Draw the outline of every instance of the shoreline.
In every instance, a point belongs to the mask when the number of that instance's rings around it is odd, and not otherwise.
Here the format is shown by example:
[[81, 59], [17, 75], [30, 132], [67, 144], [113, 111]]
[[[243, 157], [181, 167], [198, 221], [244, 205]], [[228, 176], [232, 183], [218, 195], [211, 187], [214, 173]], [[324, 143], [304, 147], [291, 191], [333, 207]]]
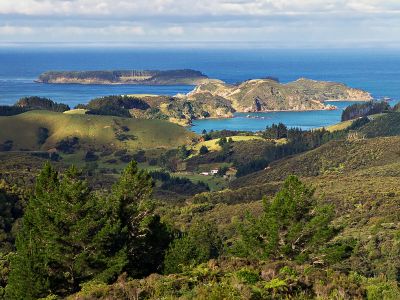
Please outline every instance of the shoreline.
[[353, 100], [355, 99], [351, 100], [347, 99], [347, 100], [340, 99], [336, 99], [334, 100], [325, 100], [322, 102], [369, 102], [374, 100], [375, 99], [367, 100]]

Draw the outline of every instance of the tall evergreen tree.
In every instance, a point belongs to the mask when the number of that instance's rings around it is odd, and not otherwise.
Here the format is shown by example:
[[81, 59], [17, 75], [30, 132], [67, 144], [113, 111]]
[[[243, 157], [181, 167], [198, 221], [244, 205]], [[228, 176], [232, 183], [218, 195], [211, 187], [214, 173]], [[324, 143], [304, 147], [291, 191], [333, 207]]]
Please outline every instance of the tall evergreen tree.
[[11, 299], [35, 299], [50, 294], [65, 295], [78, 290], [81, 283], [107, 270], [107, 264], [104, 244], [101, 238], [104, 234], [105, 214], [102, 213], [104, 203], [92, 194], [85, 181], [80, 180], [76, 169], [72, 166], [61, 178], [50, 164], [46, 164], [37, 179], [35, 192], [29, 203], [24, 215], [21, 229], [17, 236], [16, 245], [17, 251], [11, 262], [11, 271], [6, 295]]
[[131, 277], [139, 277], [157, 271], [161, 266], [163, 259], [165, 249], [167, 248], [171, 238], [168, 230], [165, 225], [160, 222], [160, 218], [155, 214], [150, 200], [153, 188], [153, 182], [151, 176], [144, 170], [139, 170], [136, 162], [132, 161], [126, 168], [118, 181], [114, 186], [111, 200], [118, 209], [118, 218], [120, 221], [120, 232], [121, 244], [125, 250], [127, 263], [124, 269]]
[[235, 244], [232, 251], [235, 255], [260, 259], [276, 258], [297, 259], [306, 259], [308, 254], [316, 250], [327, 241], [335, 235], [335, 230], [329, 225], [333, 217], [333, 207], [325, 205], [318, 205], [314, 196], [314, 190], [303, 183], [295, 176], [289, 176], [284, 183], [282, 189], [276, 194], [274, 199], [270, 202], [264, 199], [264, 213], [259, 217], [248, 215], [245, 221], [239, 225], [240, 238]]

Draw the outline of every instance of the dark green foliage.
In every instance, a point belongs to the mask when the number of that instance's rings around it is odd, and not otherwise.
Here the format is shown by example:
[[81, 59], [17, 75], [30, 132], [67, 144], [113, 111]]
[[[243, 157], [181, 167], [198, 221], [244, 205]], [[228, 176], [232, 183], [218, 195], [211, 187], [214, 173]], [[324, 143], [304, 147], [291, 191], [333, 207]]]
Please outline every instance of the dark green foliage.
[[132, 162], [127, 167], [108, 198], [100, 197], [89, 189], [85, 181], [79, 180], [79, 174], [73, 166], [61, 176], [47, 163], [37, 179], [34, 193], [25, 212], [16, 242], [17, 253], [11, 257], [11, 271], [7, 288], [7, 299], [35, 299], [52, 294], [64, 296], [79, 290], [82, 283], [92, 280], [103, 282], [110, 282], [116, 279], [119, 274], [126, 272], [133, 277], [139, 277], [161, 269], [164, 253], [171, 239], [171, 235], [168, 229], [153, 212], [152, 206], [149, 201], [152, 191], [152, 179], [144, 170], [138, 170], [136, 163]]
[[226, 137], [223, 137], [219, 139], [217, 143], [220, 147], [222, 147], [228, 142]]
[[38, 134], [38, 143], [39, 145], [43, 145], [45, 143], [49, 136], [49, 131], [48, 129], [43, 127], [39, 127]]
[[29, 203], [24, 215], [21, 228], [17, 236], [16, 246], [17, 250], [11, 261], [11, 271], [7, 288], [7, 294], [10, 299], [34, 299], [46, 296], [50, 293], [65, 295], [78, 290], [81, 283], [94, 277], [105, 271], [108, 263], [112, 258], [105, 259], [104, 253], [108, 250], [103, 243], [104, 233], [104, 224], [108, 219], [101, 213], [107, 205], [90, 193], [86, 183], [80, 180], [76, 169], [70, 168], [62, 177], [47, 163], [37, 179], [35, 192]]
[[277, 124], [279, 125], [273, 124], [272, 123], [271, 127], [267, 127], [265, 131], [263, 133], [263, 137], [267, 139], [279, 139], [288, 137], [288, 130], [286, 126], [282, 123]]
[[124, 117], [131, 117], [129, 110], [134, 109], [145, 110], [150, 108], [147, 102], [141, 99], [132, 97], [116, 95], [117, 96], [108, 96], [91, 100], [87, 105], [80, 106], [80, 107], [88, 109], [88, 114], [103, 115], [110, 115]]
[[10, 106], [2, 105], [0, 107], [0, 116], [11, 116], [20, 114], [25, 112], [29, 110], [26, 109], [21, 107]]
[[17, 220], [22, 217], [23, 209], [26, 204], [26, 200], [22, 191], [13, 186], [11, 186], [5, 182], [0, 180], [0, 253], [6, 254], [14, 249], [14, 242], [15, 238], [13, 230]]
[[131, 116], [128, 110], [123, 108], [117, 107], [110, 105], [106, 105], [108, 106], [104, 106], [98, 109], [90, 109], [90, 110], [86, 112], [86, 114], [99, 115], [106, 115], [122, 117], [130, 118]]
[[208, 132], [203, 130], [203, 133], [202, 133], [204, 137], [206, 136], [210, 139], [228, 138], [228, 137], [235, 136], [242, 136], [253, 135], [254, 133], [246, 131], [231, 130], [227, 130], [225, 129], [223, 130], [212, 130], [208, 133], [206, 133]]
[[13, 141], [9, 140], [5, 141], [4, 143], [0, 144], [0, 151], [10, 151], [12, 149], [13, 145]]
[[119, 158], [121, 162], [128, 163], [132, 161], [133, 159], [133, 155], [127, 154], [123, 155], [122, 154]]
[[168, 172], [160, 171], [152, 171], [150, 174], [153, 179], [161, 181], [162, 183], [160, 187], [163, 190], [171, 191], [179, 194], [188, 195], [193, 195], [204, 192], [209, 191], [208, 185], [201, 181], [196, 183], [194, 183], [188, 179], [179, 177], [171, 176]]
[[199, 153], [201, 155], [207, 154], [209, 152], [208, 148], [204, 145], [203, 144], [200, 148]]
[[378, 102], [374, 101], [359, 104], [354, 104], [349, 106], [343, 111], [341, 120], [344, 121], [354, 119], [361, 117], [364, 117], [370, 115], [377, 114], [390, 110], [390, 106], [387, 102], [383, 101]]
[[217, 176], [218, 174], [218, 176], [222, 176], [226, 175], [227, 171], [229, 170], [229, 166], [225, 165], [221, 166], [218, 170]]
[[372, 121], [366, 124], [361, 128], [360, 127], [359, 132], [369, 138], [383, 136], [393, 136], [400, 135], [400, 112], [391, 112], [376, 118]]
[[361, 117], [353, 121], [351, 125], [346, 129], [348, 130], [357, 130], [359, 129], [370, 122], [370, 119], [367, 117]]
[[279, 258], [296, 259], [302, 261], [308, 259], [308, 255], [312, 252], [317, 252], [320, 247], [334, 235], [334, 229], [330, 227], [330, 223], [333, 217], [333, 209], [329, 206], [318, 205], [313, 195], [315, 190], [303, 184], [296, 176], [289, 176], [281, 189], [270, 203], [264, 198], [264, 212], [260, 217], [256, 217], [249, 215], [243, 223], [239, 225], [240, 238], [231, 249], [234, 254], [242, 257], [257, 258]]
[[18, 107], [22, 108], [26, 110], [47, 110], [57, 112], [62, 112], [70, 110], [69, 106], [61, 103], [57, 103], [49, 99], [41, 97], [33, 96], [31, 97], [26, 97], [22, 98], [15, 103], [15, 106]]
[[88, 152], [87, 150], [85, 157], [85, 161], [88, 162], [97, 161], [99, 159], [98, 155], [96, 155], [94, 151], [89, 150]]
[[168, 274], [171, 273], [178, 273], [183, 271], [187, 268], [195, 266], [210, 259], [218, 257], [221, 251], [222, 245], [222, 241], [218, 234], [216, 226], [214, 224], [201, 222], [196, 222], [191, 227], [188, 232], [181, 237], [174, 240], [166, 254], [164, 264], [164, 272]]
[[71, 154], [75, 152], [79, 147], [79, 138], [77, 137], [74, 137], [70, 138], [64, 139], [57, 143], [56, 148], [58, 150], [62, 152], [67, 154]]
[[237, 168], [237, 171], [236, 176], [239, 177], [244, 176], [251, 173], [261, 170], [268, 166], [268, 161], [265, 159], [261, 158], [261, 159], [252, 160], [248, 163], [239, 165]]
[[190, 150], [187, 149], [185, 145], [183, 145], [178, 148], [178, 157], [183, 160], [187, 158], [190, 154]]
[[[131, 162], [124, 171], [119, 180], [113, 187], [113, 192], [111, 201], [116, 209], [119, 225], [119, 243], [127, 262], [123, 269], [132, 277], [140, 277], [156, 271], [160, 268], [163, 258], [163, 254], [170, 241], [170, 234], [165, 226], [160, 223], [160, 218], [153, 213], [153, 209], [149, 200], [152, 194], [152, 189], [153, 183], [151, 177], [146, 171], [138, 169], [136, 162]], [[117, 223], [114, 220], [113, 224]]]
[[136, 162], [141, 163], [146, 162], [147, 159], [145, 154], [147, 153], [143, 150], [140, 150], [134, 154], [133, 157], [133, 158]]

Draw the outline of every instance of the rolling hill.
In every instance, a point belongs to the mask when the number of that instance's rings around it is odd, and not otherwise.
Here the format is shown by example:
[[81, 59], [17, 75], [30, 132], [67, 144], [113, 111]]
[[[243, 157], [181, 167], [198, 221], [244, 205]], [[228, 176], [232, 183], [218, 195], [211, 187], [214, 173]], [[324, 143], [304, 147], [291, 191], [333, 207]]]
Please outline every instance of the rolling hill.
[[83, 149], [104, 149], [104, 148], [133, 150], [138, 149], [165, 148], [172, 148], [190, 142], [196, 135], [183, 127], [161, 120], [147, 120], [106, 116], [72, 114], [68, 114], [45, 111], [30, 111], [19, 115], [4, 117], [0, 117], [0, 144], [5, 143], [12, 146], [10, 150], [41, 150], [45, 151], [56, 147], [58, 143], [64, 140], [71, 139], [75, 137], [79, 139], [79, 146]]

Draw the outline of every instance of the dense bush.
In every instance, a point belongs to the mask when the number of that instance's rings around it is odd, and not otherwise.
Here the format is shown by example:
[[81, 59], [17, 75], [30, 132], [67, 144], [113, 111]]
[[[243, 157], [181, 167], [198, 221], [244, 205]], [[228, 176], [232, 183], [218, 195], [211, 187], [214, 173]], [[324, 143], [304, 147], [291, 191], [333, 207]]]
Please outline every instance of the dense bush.
[[149, 174], [154, 180], [158, 180], [162, 182], [160, 186], [160, 189], [174, 192], [179, 194], [188, 195], [193, 195], [204, 192], [209, 191], [208, 185], [201, 181], [196, 183], [194, 183], [190, 180], [186, 178], [171, 176], [168, 172], [160, 171], [153, 171]]
[[265, 197], [264, 202], [264, 212], [260, 217], [248, 216], [243, 223], [240, 223], [238, 229], [240, 233], [240, 237], [230, 250], [236, 256], [258, 259], [284, 258], [289, 259], [295, 259], [302, 262], [308, 259], [308, 254], [318, 252], [319, 248], [332, 238], [335, 234], [335, 230], [331, 227], [330, 223], [333, 218], [333, 208], [329, 206], [319, 205], [313, 195], [314, 190], [300, 181], [296, 176], [289, 176], [281, 189], [270, 203]]
[[57, 103], [49, 99], [41, 97], [33, 96], [32, 97], [28, 97], [22, 98], [16, 102], [15, 106], [18, 107], [22, 108], [26, 110], [47, 110], [57, 112], [62, 112], [70, 110], [69, 106], [61, 103]]
[[60, 176], [48, 163], [43, 169], [37, 179], [34, 193], [25, 211], [16, 242], [16, 253], [11, 260], [11, 269], [6, 290], [6, 299], [35, 299], [51, 295], [65, 296], [79, 290], [82, 283], [92, 280], [99, 282], [111, 282], [124, 272], [133, 277], [140, 277], [161, 270], [164, 253], [170, 242], [171, 236], [167, 228], [153, 212], [152, 206], [149, 201], [152, 191], [152, 182], [150, 176], [144, 171], [137, 169], [136, 163], [132, 162], [126, 168], [110, 194], [102, 196], [90, 190], [86, 182], [80, 179], [80, 174], [72, 167]]
[[49, 136], [49, 131], [48, 129], [43, 127], [39, 127], [38, 132], [38, 143], [39, 145], [43, 145], [45, 143]]
[[13, 145], [13, 141], [11, 140], [7, 140], [3, 143], [0, 143], [0, 151], [10, 151], [12, 149]]
[[71, 138], [67, 138], [60, 141], [56, 144], [56, 149], [62, 152], [67, 154], [71, 154], [75, 152], [79, 147], [79, 138], [77, 137], [73, 137]]
[[222, 242], [219, 236], [215, 225], [210, 223], [198, 222], [193, 224], [187, 233], [182, 235], [182, 237], [175, 239], [166, 253], [164, 263], [164, 272], [168, 274], [173, 273], [178, 273], [197, 265], [210, 259], [219, 257], [222, 247]]
[[390, 106], [387, 102], [383, 101], [379, 102], [373, 101], [365, 103], [355, 104], [349, 106], [343, 111], [341, 119], [343, 121], [359, 118], [360, 117], [364, 117], [370, 115], [382, 113], [382, 112], [390, 110]]
[[79, 105], [80, 108], [88, 109], [88, 114], [103, 115], [110, 115], [124, 117], [131, 117], [129, 110], [132, 109], [146, 110], [150, 108], [149, 104], [142, 99], [126, 96], [115, 95], [117, 96], [108, 96], [91, 100], [87, 105]]
[[0, 108], [0, 116], [10, 116], [17, 115], [23, 113], [27, 111], [28, 110], [22, 107], [10, 106], [1, 105]]

